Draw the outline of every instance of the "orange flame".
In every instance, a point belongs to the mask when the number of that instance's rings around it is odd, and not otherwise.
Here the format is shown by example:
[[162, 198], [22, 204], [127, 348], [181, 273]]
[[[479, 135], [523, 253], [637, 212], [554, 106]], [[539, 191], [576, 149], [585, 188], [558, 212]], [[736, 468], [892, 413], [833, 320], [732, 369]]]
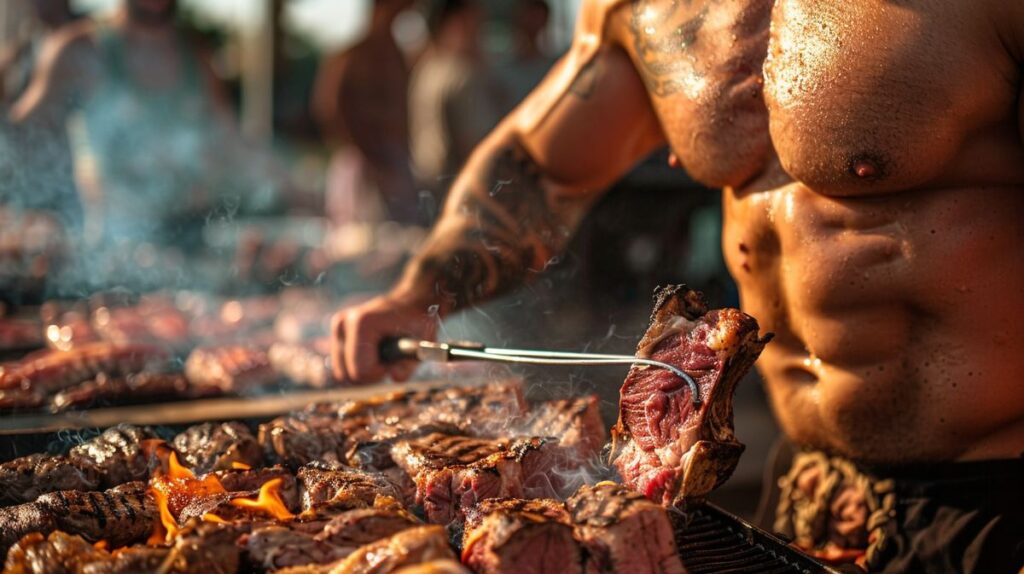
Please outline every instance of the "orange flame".
[[232, 469], [243, 470], [249, 470], [253, 467], [245, 463], [237, 461], [232, 461], [231, 465]]
[[278, 520], [288, 520], [293, 519], [295, 515], [290, 512], [281, 498], [279, 492], [280, 487], [283, 482], [282, 478], [275, 478], [263, 484], [260, 488], [256, 501], [249, 498], [239, 498], [231, 500], [230, 504], [239, 508], [257, 510], [268, 514]]
[[216, 476], [210, 474], [198, 480], [192, 471], [179, 462], [176, 452], [161, 441], [149, 441], [144, 446], [148, 452], [155, 452], [166, 465], [166, 472], [159, 470], [150, 482], [149, 491], [153, 496], [160, 515], [155, 522], [152, 534], [147, 540], [147, 544], [154, 545], [171, 541], [181, 529], [171, 509], [172, 497], [180, 500], [182, 496], [193, 497], [227, 492]]
[[93, 546], [98, 550], [107, 550], [109, 546], [109, 542], [106, 540], [100, 540], [93, 544]]
[[206, 522], [217, 523], [228, 523], [228, 521], [215, 514], [208, 512], [202, 515], [202, 521]]

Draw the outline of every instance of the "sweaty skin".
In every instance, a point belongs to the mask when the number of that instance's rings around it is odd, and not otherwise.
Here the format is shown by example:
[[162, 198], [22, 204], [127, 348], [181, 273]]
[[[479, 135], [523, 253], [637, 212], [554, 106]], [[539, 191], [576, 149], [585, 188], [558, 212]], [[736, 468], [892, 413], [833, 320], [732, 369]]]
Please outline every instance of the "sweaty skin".
[[[388, 372], [376, 359], [375, 346], [384, 335], [433, 333], [431, 309], [442, 315], [494, 296], [537, 274], [564, 245], [587, 209], [612, 181], [648, 152], [667, 142], [679, 164], [703, 184], [723, 188], [725, 256], [740, 289], [743, 308], [777, 336], [758, 361], [776, 415], [791, 440], [870, 464], [1019, 457], [1024, 451], [1024, 270], [1024, 156], [1021, 83], [1024, 60], [1024, 4], [989, 0], [979, 2], [755, 0], [584, 1], [573, 47], [535, 92], [479, 147], [453, 187], [445, 212], [428, 243], [390, 294], [336, 316], [336, 369], [354, 381], [374, 380]], [[404, 377], [410, 366], [400, 364], [391, 374]]]

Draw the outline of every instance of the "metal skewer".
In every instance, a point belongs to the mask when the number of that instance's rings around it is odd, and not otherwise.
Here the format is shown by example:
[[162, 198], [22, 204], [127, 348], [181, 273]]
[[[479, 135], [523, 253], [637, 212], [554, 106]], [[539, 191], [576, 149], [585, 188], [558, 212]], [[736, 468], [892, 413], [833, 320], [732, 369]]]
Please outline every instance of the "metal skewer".
[[452, 342], [444, 343], [404, 338], [383, 340], [380, 350], [380, 357], [386, 362], [411, 359], [428, 362], [450, 362], [454, 360], [480, 360], [497, 362], [523, 364], [588, 366], [595, 365], [638, 364], [665, 369], [684, 380], [690, 388], [694, 406], [699, 406], [702, 402], [696, 381], [684, 371], [665, 362], [626, 355], [583, 353], [552, 351], [492, 348], [473, 342]]

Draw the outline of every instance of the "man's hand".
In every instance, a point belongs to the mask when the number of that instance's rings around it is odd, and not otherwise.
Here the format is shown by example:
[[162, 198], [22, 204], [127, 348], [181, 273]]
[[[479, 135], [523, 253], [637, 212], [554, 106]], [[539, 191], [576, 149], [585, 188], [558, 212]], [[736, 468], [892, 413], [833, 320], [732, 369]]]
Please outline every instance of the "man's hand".
[[403, 298], [391, 295], [385, 295], [336, 313], [332, 321], [332, 341], [331, 356], [334, 375], [340, 381], [362, 384], [375, 382], [387, 375], [396, 382], [405, 381], [411, 376], [417, 365], [414, 361], [404, 361], [393, 364], [382, 364], [379, 355], [379, 347], [382, 340], [391, 337], [413, 337], [419, 339], [433, 340], [437, 330], [438, 316], [427, 305], [411, 304]]

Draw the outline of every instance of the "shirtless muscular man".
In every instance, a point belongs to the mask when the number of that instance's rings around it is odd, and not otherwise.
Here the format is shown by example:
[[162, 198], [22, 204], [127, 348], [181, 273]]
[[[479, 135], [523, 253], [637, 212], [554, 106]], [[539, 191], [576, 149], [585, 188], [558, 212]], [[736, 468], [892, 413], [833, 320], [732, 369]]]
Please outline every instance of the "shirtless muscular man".
[[453, 185], [444, 213], [427, 243], [390, 293], [336, 315], [334, 361], [338, 374], [357, 382], [408, 377], [412, 365], [383, 366], [376, 355], [382, 336], [433, 336], [432, 307], [444, 314], [480, 302], [536, 275], [562, 248], [597, 196], [639, 159], [665, 143], [693, 178], [724, 191], [723, 253], [741, 291], [743, 308], [777, 336], [758, 362], [777, 418], [795, 451], [789, 471], [780, 475], [775, 527], [818, 556], [855, 560], [870, 571], [1015, 572], [1024, 564], [1024, 262], [1019, 249], [1024, 243], [1024, 2], [932, 0], [584, 0], [572, 48], [537, 89], [479, 146]]

